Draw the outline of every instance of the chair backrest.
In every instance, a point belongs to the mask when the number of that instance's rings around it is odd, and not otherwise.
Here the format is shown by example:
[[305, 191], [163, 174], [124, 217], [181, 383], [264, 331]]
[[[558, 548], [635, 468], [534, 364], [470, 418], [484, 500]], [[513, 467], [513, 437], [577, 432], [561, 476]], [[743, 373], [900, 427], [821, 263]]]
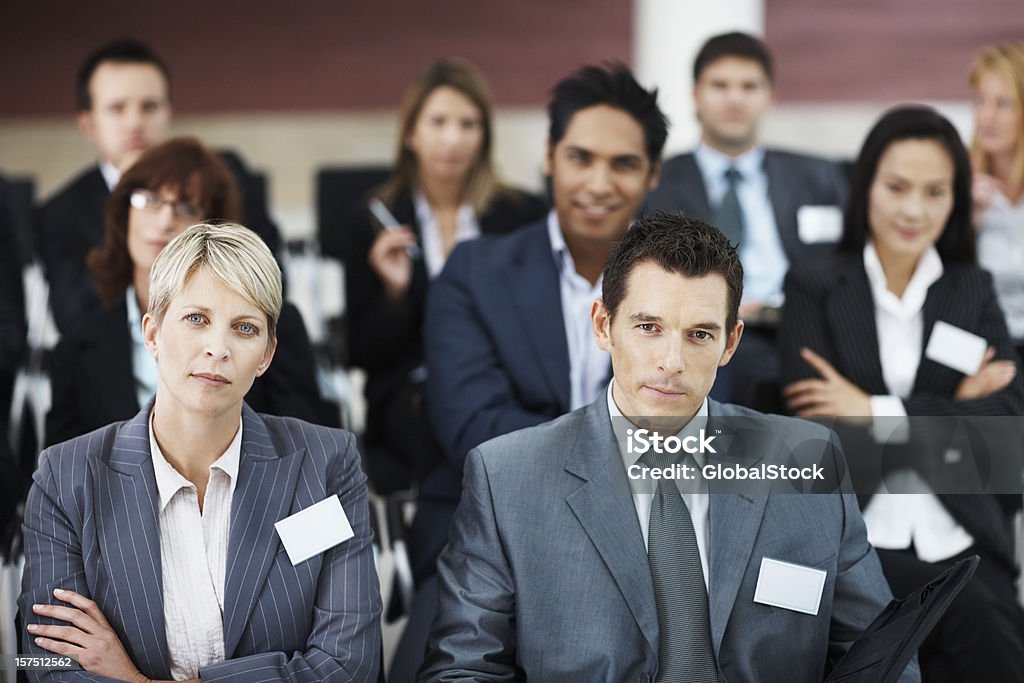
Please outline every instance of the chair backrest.
[[343, 261], [347, 258], [349, 244], [346, 226], [358, 204], [370, 190], [386, 181], [390, 174], [390, 166], [366, 166], [336, 167], [321, 168], [316, 175], [317, 236], [321, 254]]

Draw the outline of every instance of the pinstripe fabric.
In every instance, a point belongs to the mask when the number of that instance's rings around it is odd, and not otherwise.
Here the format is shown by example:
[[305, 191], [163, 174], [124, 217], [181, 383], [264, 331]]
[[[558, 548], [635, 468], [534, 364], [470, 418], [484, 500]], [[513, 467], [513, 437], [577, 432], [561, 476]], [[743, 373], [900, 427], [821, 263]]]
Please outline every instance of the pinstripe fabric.
[[[871, 395], [888, 394], [880, 362], [873, 298], [860, 254], [836, 254], [825, 261], [791, 269], [785, 283], [785, 306], [779, 340], [784, 384], [816, 375], [798, 354], [802, 347], [811, 348], [828, 360], [845, 377]], [[929, 288], [923, 309], [925, 345], [938, 319], [985, 338], [996, 350], [996, 359], [1017, 359], [1002, 312], [996, 301], [991, 275], [976, 266], [945, 262], [943, 275]], [[1024, 414], [1024, 382], [1020, 373], [1006, 389], [983, 398], [957, 402], [953, 397], [963, 374], [922, 356], [910, 397], [903, 401], [909, 416], [1003, 416]], [[944, 507], [992, 556], [1012, 566], [1012, 541], [998, 505], [991, 496], [939, 495]]]
[[[286, 418], [259, 415], [244, 407], [241, 462], [231, 512], [225, 592], [224, 627], [225, 661], [200, 669], [204, 681], [376, 681], [379, 658], [379, 587], [373, 564], [365, 481], [351, 434]], [[148, 406], [130, 421], [117, 423], [48, 449], [42, 453], [27, 504], [24, 524], [26, 563], [18, 609], [29, 616], [34, 602], [50, 602], [55, 586], [75, 590], [95, 600], [139, 669], [150, 678], [170, 678], [163, 611], [158, 499], [148, 440]], [[273, 527], [273, 523], [337, 492], [356, 536], [295, 567], [290, 563]], [[103, 680], [79, 673], [52, 675], [45, 680]], [[22, 652], [43, 653], [23, 632]]]

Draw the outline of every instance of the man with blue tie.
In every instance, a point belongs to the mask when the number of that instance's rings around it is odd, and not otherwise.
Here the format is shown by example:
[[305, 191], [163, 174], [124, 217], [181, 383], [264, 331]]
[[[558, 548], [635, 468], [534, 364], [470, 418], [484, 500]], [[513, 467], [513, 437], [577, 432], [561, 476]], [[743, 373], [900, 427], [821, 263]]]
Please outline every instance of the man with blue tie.
[[[610, 354], [615, 377], [591, 404], [553, 421], [496, 438], [472, 450], [466, 458], [463, 496], [438, 565], [439, 607], [420, 681], [488, 680], [749, 682], [772, 681], [819, 682], [892, 597], [848, 483], [841, 451], [828, 429], [800, 420], [764, 414], [707, 399], [718, 370], [734, 355], [745, 327], [738, 314], [744, 274], [736, 251], [718, 229], [698, 219], [660, 212], [638, 220], [615, 247], [604, 271], [602, 298], [592, 303], [591, 320], [595, 342]], [[653, 473], [697, 467], [703, 473], [716, 466], [737, 470], [784, 466], [811, 471], [817, 465], [831, 482], [825, 489], [723, 488], [707, 474], [671, 480]], [[900, 681], [919, 681], [916, 663], [910, 664]], [[678, 458], [672, 439], [695, 455]]]
[[716, 224], [733, 243], [738, 245], [745, 273], [745, 295], [739, 313], [748, 325], [746, 342], [711, 394], [717, 398], [769, 409], [777, 407], [757, 389], [777, 382], [780, 370], [774, 339], [775, 316], [782, 301], [782, 280], [791, 264], [820, 256], [832, 249], [838, 238], [846, 189], [845, 179], [838, 165], [824, 159], [765, 147], [759, 141], [759, 127], [773, 100], [773, 62], [767, 47], [756, 37], [742, 33], [728, 33], [712, 37], [700, 49], [693, 65], [693, 101], [700, 128], [700, 143], [693, 152], [675, 156], [665, 161], [658, 187], [647, 197], [646, 208], [685, 212]]

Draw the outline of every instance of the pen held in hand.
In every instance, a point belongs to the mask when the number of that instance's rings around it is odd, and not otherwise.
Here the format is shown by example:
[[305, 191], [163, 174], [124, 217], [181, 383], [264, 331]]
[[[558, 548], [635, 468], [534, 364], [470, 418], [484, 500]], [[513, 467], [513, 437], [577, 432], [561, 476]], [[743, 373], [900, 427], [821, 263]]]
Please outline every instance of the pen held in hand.
[[[393, 215], [379, 198], [374, 197], [369, 200], [368, 207], [373, 216], [381, 225], [385, 229], [391, 231], [399, 228], [401, 224]], [[418, 244], [411, 244], [406, 249], [407, 255], [412, 259], [418, 258], [421, 254], [421, 250]]]

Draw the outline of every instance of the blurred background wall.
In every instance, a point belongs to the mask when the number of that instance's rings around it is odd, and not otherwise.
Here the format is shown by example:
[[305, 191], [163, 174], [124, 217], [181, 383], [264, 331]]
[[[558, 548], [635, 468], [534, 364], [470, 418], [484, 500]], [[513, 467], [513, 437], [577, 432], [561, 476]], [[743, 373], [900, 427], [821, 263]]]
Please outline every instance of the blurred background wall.
[[300, 0], [288, 3], [259, 0], [213, 3], [196, 0], [145, 3], [104, 0], [75, 4], [51, 0], [5, 0], [0, 11], [0, 172], [35, 176], [42, 198], [92, 160], [92, 150], [74, 125], [74, 75], [82, 58], [100, 43], [123, 36], [146, 40], [168, 63], [173, 75], [174, 133], [195, 134], [216, 147], [233, 147], [270, 178], [272, 206], [289, 238], [312, 233], [313, 177], [318, 166], [388, 161], [393, 157], [397, 105], [406, 82], [424, 65], [442, 56], [461, 56], [479, 64], [489, 79], [497, 100], [496, 158], [507, 179], [538, 190], [547, 122], [542, 108], [552, 83], [581, 64], [611, 59], [629, 62], [646, 85], [657, 85], [673, 125], [668, 152], [693, 146], [697, 135], [689, 96], [692, 56], [707, 36], [735, 28], [763, 35], [775, 55], [778, 104], [766, 122], [763, 138], [769, 143], [835, 156], [853, 157], [867, 128], [885, 107], [904, 101], [929, 101], [951, 117], [966, 137], [971, 133], [966, 76], [972, 53], [984, 43], [1024, 38], [1024, 13], [1019, 0], [724, 0], [712, 3], [677, 0], [373, 0]]

